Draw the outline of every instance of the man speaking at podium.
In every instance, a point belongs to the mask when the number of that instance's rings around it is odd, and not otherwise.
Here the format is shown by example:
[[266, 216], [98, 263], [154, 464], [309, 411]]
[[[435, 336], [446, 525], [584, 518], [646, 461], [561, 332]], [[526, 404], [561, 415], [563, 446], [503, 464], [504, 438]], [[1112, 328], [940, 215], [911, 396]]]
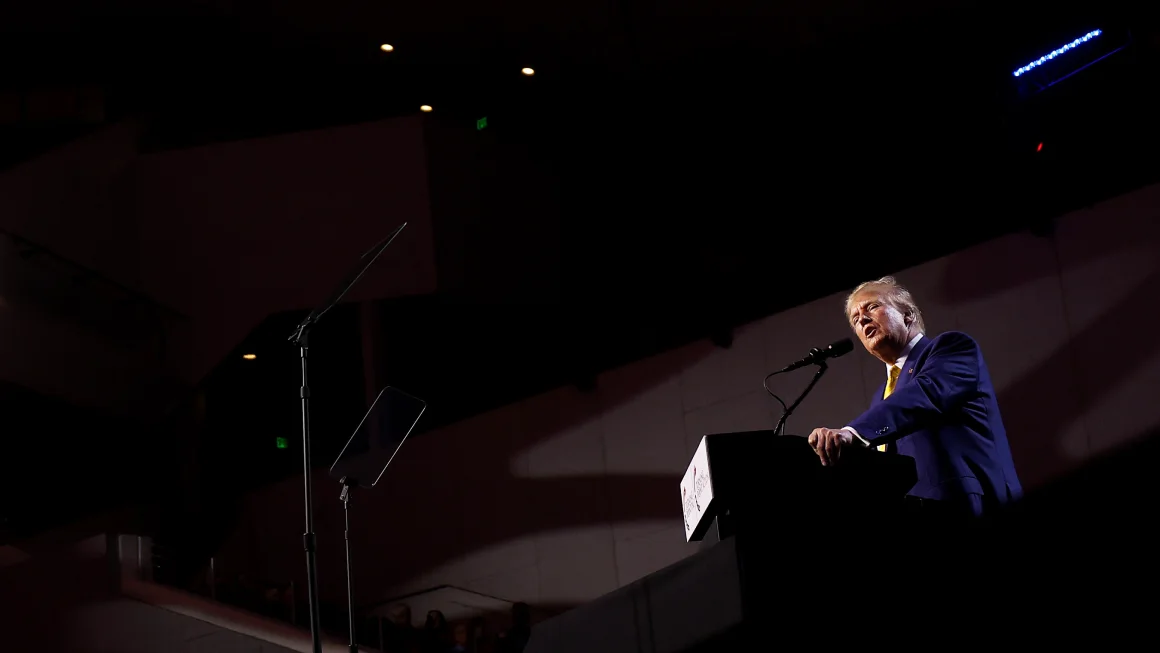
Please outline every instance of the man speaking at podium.
[[907, 498], [917, 505], [936, 506], [945, 511], [981, 516], [1022, 496], [990, 375], [977, 342], [962, 332], [948, 332], [931, 337], [926, 336], [921, 312], [908, 291], [890, 276], [859, 285], [846, 300], [846, 318], [868, 352], [887, 366], [886, 375], [868, 410], [842, 428], [817, 428], [807, 438], [824, 465], [835, 464], [846, 447], [870, 447], [915, 458], [918, 479]]

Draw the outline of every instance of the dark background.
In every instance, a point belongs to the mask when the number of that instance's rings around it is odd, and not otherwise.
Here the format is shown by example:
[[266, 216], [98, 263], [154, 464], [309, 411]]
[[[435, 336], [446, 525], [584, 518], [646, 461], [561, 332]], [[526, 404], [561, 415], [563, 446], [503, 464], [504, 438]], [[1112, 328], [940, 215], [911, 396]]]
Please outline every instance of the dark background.
[[[694, 12], [630, 0], [593, 10], [566, 4], [533, 11], [518, 2], [481, 9], [463, 2], [431, 9], [342, 2], [310, 8], [293, 3], [139, 6], [127, 1], [96, 9], [56, 4], [3, 10], [0, 87], [9, 111], [0, 132], [4, 166], [13, 166], [119, 119], [136, 118], [146, 126], [143, 151], [161, 151], [414, 114], [422, 102], [436, 106], [425, 126], [439, 282], [436, 294], [370, 304], [383, 346], [375, 361], [377, 377], [430, 401], [421, 429], [435, 428], [563, 384], [590, 387], [597, 372], [703, 337], [727, 346], [731, 327], [849, 286], [850, 280], [899, 269], [1014, 230], [1050, 231], [1052, 217], [1156, 180], [1156, 28], [1152, 9], [1112, 1], [1064, 10], [1039, 3], [953, 3], [937, 8], [903, 5], [889, 15], [851, 3], [838, 11], [793, 6], [759, 9], [733, 2]], [[27, 535], [101, 507], [165, 496], [175, 525], [185, 510], [214, 515], [239, 491], [298, 471], [297, 359], [289, 355], [246, 368], [238, 355], [250, 350], [278, 351], [302, 312], [271, 316], [161, 423], [116, 422], [13, 387], [3, 393], [15, 449], [3, 456], [6, 536]], [[314, 372], [317, 461], [329, 462], [362, 413], [364, 393], [358, 309], [331, 313], [317, 335]], [[1010, 72], [1024, 62], [1095, 27], [1133, 36], [1131, 47], [1032, 99], [1017, 97]], [[913, 222], [884, 253], [865, 239], [881, 224]], [[190, 498], [187, 474], [196, 475], [204, 494]], [[273, 448], [280, 432], [290, 436], [289, 450]], [[82, 497], [61, 487], [92, 487]]]

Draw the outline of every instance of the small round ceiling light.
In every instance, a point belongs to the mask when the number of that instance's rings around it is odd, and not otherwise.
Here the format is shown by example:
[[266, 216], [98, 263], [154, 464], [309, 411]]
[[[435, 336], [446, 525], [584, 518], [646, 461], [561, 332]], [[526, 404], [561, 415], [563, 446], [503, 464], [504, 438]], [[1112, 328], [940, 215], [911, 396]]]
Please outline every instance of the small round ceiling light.
[[420, 111], [425, 112], [430, 112], [434, 109], [429, 105], [421, 105], [420, 107]]
[[532, 76], [535, 74], [535, 70], [529, 67], [525, 67], [521, 69], [522, 74], [526, 76]]
[[381, 51], [386, 52], [391, 52], [394, 50], [394, 46], [390, 44], [384, 43], [379, 46]]

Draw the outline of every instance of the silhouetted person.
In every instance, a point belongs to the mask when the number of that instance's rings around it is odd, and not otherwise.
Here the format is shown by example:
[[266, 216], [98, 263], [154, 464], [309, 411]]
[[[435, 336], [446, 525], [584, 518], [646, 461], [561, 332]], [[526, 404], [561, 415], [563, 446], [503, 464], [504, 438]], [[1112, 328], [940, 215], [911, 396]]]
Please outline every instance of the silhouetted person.
[[388, 609], [388, 617], [383, 629], [383, 645], [385, 653], [418, 653], [418, 635], [413, 626], [411, 608], [405, 604], [398, 604]]
[[437, 610], [428, 611], [421, 639], [420, 653], [449, 653], [453, 646], [453, 638], [451, 629], [443, 613]]
[[470, 637], [470, 626], [465, 622], [458, 622], [453, 629], [453, 645], [451, 650], [454, 653], [474, 653]]
[[521, 602], [512, 605], [512, 627], [502, 635], [497, 644], [496, 653], [522, 653], [530, 638], [531, 624], [531, 610], [528, 604]]
[[468, 625], [469, 635], [469, 649], [470, 653], [491, 653], [492, 648], [489, 644], [489, 640], [487, 632], [485, 619], [478, 617], [471, 619]]

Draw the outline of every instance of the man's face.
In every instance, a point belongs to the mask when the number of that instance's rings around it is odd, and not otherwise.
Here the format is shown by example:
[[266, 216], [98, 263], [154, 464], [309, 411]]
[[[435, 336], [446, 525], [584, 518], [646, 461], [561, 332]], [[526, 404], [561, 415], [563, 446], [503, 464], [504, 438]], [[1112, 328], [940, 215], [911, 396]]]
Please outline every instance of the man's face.
[[849, 304], [849, 319], [851, 326], [868, 352], [888, 364], [894, 363], [910, 339], [910, 327], [904, 316], [881, 290], [871, 287], [862, 290], [852, 298]]

